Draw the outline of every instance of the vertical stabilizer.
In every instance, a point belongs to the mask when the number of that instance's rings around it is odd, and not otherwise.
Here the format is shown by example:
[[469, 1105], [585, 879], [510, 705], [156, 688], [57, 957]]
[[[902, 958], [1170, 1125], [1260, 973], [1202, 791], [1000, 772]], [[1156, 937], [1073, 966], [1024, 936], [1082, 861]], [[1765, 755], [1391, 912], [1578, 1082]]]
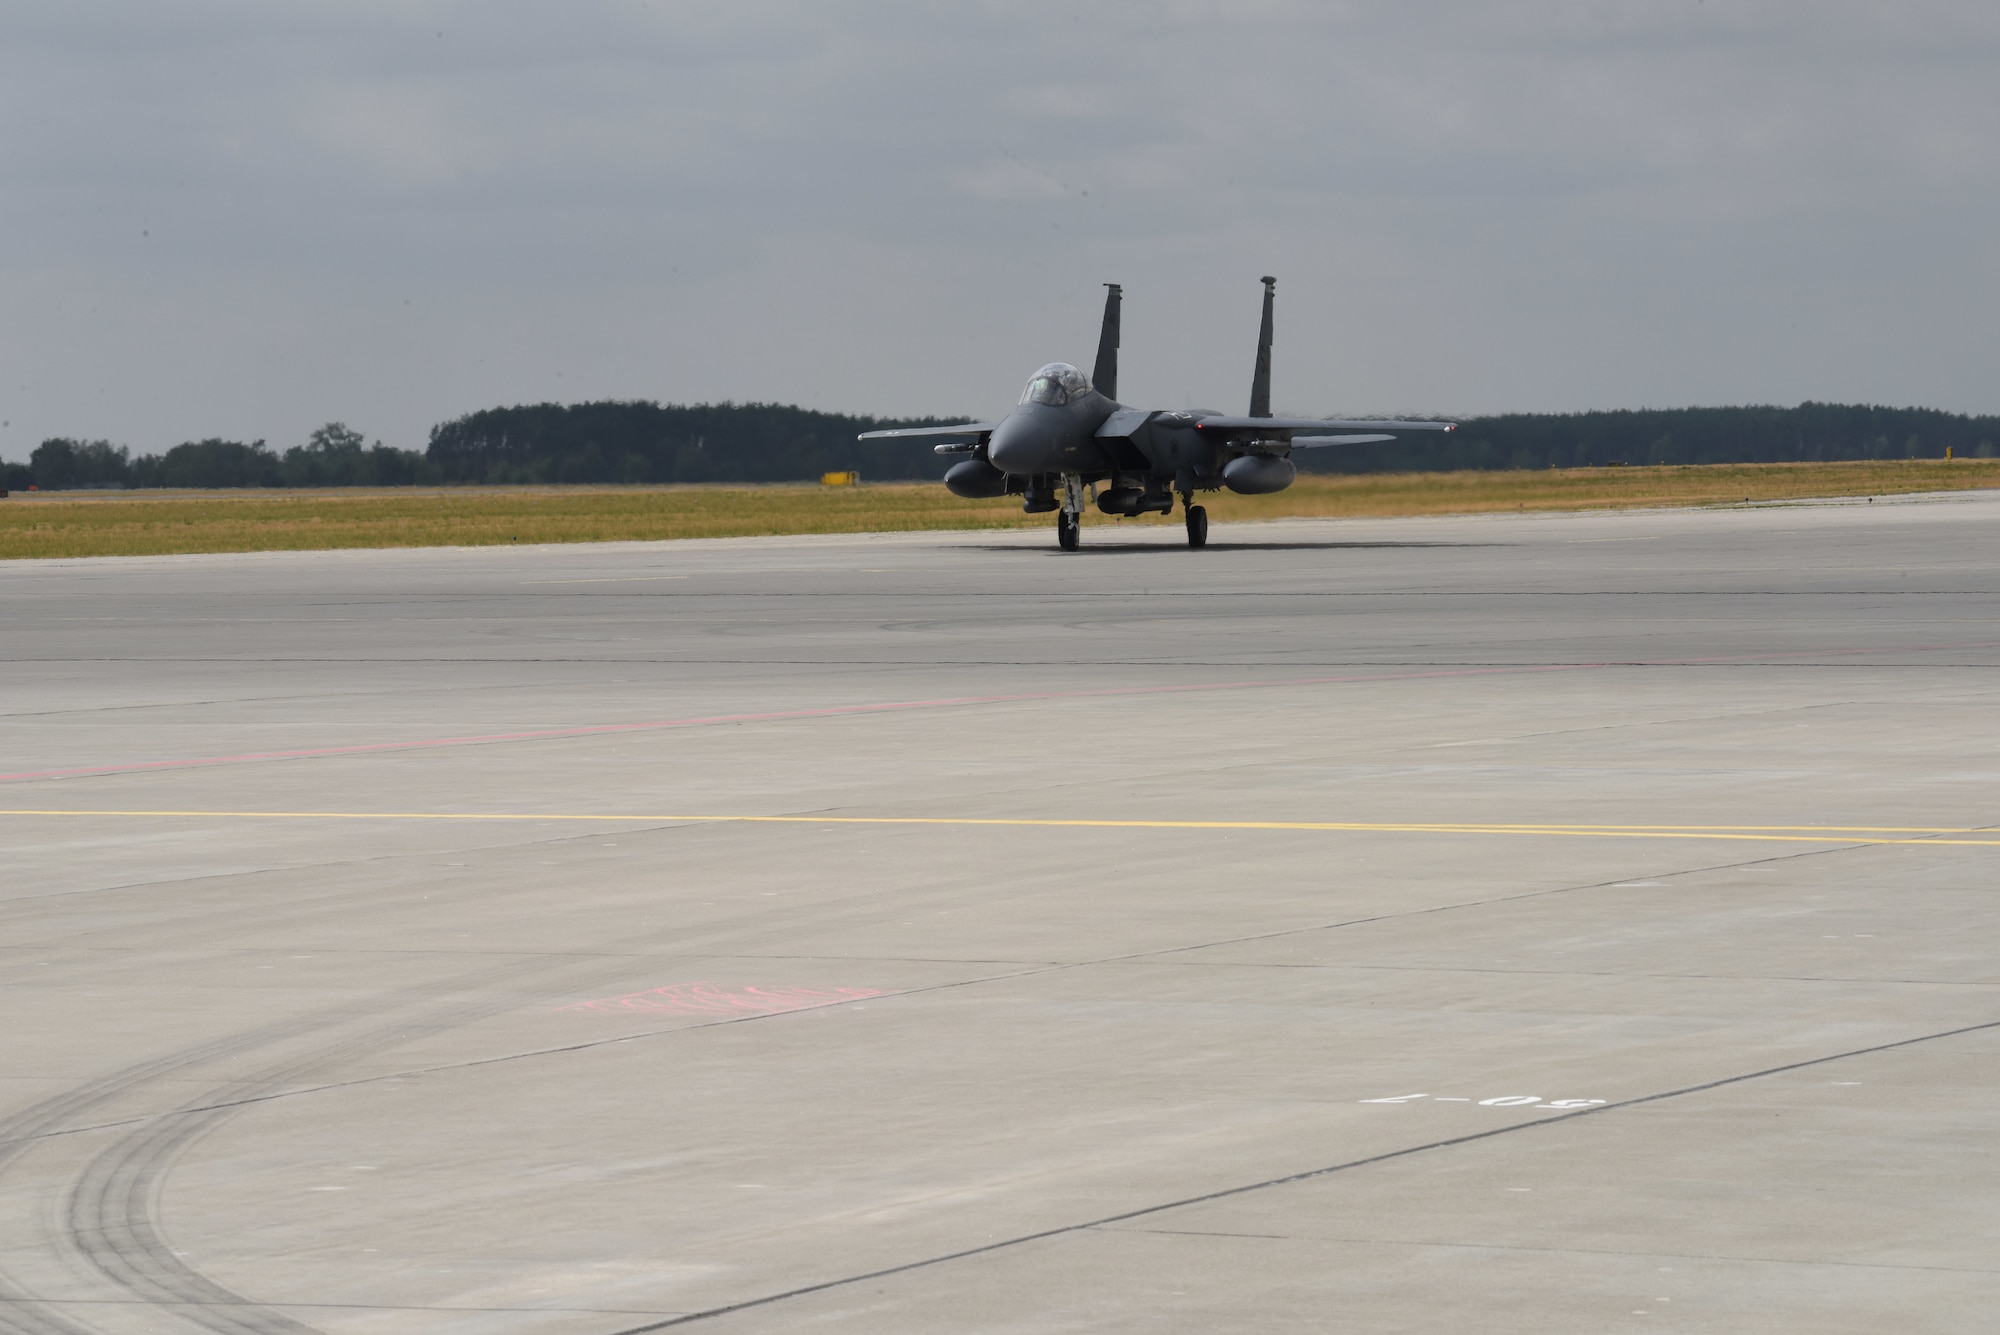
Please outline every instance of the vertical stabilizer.
[[1117, 397], [1118, 352], [1120, 340], [1120, 323], [1122, 288], [1120, 284], [1106, 283], [1107, 295], [1098, 350], [1091, 380], [1094, 388], [1105, 397], [1113, 399]]
[[1270, 414], [1270, 309], [1278, 291], [1278, 280], [1267, 275], [1264, 279], [1264, 322], [1256, 334], [1256, 372], [1250, 376], [1250, 417], [1267, 419]]
[[1273, 317], [1275, 277], [1266, 276], [1261, 279], [1264, 286], [1262, 317], [1248, 415], [1252, 417], [1270, 417], [1271, 348], [1273, 336]]

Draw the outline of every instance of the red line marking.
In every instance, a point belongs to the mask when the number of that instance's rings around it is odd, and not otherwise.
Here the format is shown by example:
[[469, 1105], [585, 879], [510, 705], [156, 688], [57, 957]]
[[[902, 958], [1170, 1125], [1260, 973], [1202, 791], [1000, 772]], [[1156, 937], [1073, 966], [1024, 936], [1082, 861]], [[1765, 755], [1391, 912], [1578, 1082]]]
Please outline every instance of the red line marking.
[[783, 1013], [887, 995], [883, 990], [862, 988], [749, 987], [733, 991], [712, 983], [699, 982], [666, 986], [623, 996], [593, 1000], [565, 1006], [561, 1010], [651, 1014], [666, 1013], [759, 1015]]
[[1578, 669], [1605, 665], [1577, 664], [1268, 680], [967, 696], [768, 712], [736, 714], [375, 743], [31, 771], [0, 774], [0, 782], [137, 772], [250, 762], [317, 758], [456, 746], [557, 739], [739, 723], [781, 721], [1043, 700], [1275, 687], [1328, 683]]
[[1753, 663], [1759, 660], [1981, 649], [2000, 646], [1997, 642], [1787, 652], [1693, 658], [1500, 666], [1411, 672], [1372, 673], [1149, 686], [1109, 687], [1062, 691], [1007, 693], [569, 727], [140, 762], [116, 763], [0, 774], [0, 782], [135, 773], [242, 763], [322, 758], [447, 747], [559, 739], [740, 723], [771, 722], [1021, 702], [1294, 687], [1299, 686], [1597, 670], [1610, 667], [1683, 666], [1728, 663]]

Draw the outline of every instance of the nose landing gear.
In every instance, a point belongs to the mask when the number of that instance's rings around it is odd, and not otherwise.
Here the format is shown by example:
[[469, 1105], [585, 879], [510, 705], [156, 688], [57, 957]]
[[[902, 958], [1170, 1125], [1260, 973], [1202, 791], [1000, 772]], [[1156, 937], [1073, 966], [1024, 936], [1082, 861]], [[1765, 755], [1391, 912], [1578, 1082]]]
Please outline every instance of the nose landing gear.
[[1065, 551], [1077, 551], [1080, 546], [1080, 522], [1085, 490], [1080, 478], [1072, 474], [1065, 474], [1063, 480], [1063, 501], [1057, 520], [1057, 532], [1059, 547]]

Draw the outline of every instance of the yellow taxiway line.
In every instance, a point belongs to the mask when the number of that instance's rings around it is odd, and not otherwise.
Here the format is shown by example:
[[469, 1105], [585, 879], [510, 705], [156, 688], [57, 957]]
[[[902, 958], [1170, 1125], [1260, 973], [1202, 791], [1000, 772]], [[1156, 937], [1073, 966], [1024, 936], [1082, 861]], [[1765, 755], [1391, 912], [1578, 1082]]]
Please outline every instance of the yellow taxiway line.
[[1729, 825], [1674, 826], [1650, 825], [1519, 824], [1476, 822], [1350, 822], [799, 815], [498, 812], [233, 811], [214, 810], [0, 809], [0, 817], [129, 818], [255, 820], [580, 822], [634, 824], [772, 824], [1246, 831], [1409, 833], [1641, 839], [1645, 838], [1782, 842], [2000, 846], [2000, 830], [1956, 827]]

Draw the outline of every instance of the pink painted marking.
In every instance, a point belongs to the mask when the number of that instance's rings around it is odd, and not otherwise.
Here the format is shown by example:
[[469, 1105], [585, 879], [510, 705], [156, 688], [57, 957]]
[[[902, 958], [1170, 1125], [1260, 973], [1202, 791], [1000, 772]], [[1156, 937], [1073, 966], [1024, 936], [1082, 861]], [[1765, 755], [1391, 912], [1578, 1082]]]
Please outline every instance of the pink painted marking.
[[253, 762], [322, 758], [447, 747], [559, 739], [740, 723], [769, 722], [1036, 701], [1279, 688], [1318, 685], [1598, 670], [1611, 667], [1683, 666], [1736, 663], [1753, 664], [1765, 660], [2000, 648], [2000, 642], [1798, 651], [1694, 658], [1514, 665], [1407, 672], [1369, 673], [1146, 686], [1107, 687], [1062, 691], [1007, 693], [595, 725], [175, 759], [0, 773], [0, 782], [147, 772]]
[[567, 1011], [590, 1011], [619, 1013], [730, 1015], [762, 1015], [809, 1009], [885, 995], [883, 990], [862, 988], [751, 987], [728, 991], [713, 983], [699, 982], [666, 986], [632, 994], [577, 1003], [560, 1008]]
[[153, 771], [250, 762], [318, 758], [445, 747], [557, 739], [739, 723], [780, 721], [1057, 699], [1211, 691], [1332, 683], [1580, 669], [1603, 664], [1567, 664], [1422, 672], [1239, 681], [1141, 687], [1111, 687], [1066, 691], [981, 695], [599, 725], [264, 752], [29, 771], [0, 774], [0, 782]]
[[713, 716], [422, 739], [400, 740], [338, 746], [43, 770], [0, 774], [0, 781], [136, 772], [262, 761], [317, 758], [419, 749], [553, 739], [748, 722], [775, 721], [916, 708], [1036, 698], [1026, 697], [975, 697]]

